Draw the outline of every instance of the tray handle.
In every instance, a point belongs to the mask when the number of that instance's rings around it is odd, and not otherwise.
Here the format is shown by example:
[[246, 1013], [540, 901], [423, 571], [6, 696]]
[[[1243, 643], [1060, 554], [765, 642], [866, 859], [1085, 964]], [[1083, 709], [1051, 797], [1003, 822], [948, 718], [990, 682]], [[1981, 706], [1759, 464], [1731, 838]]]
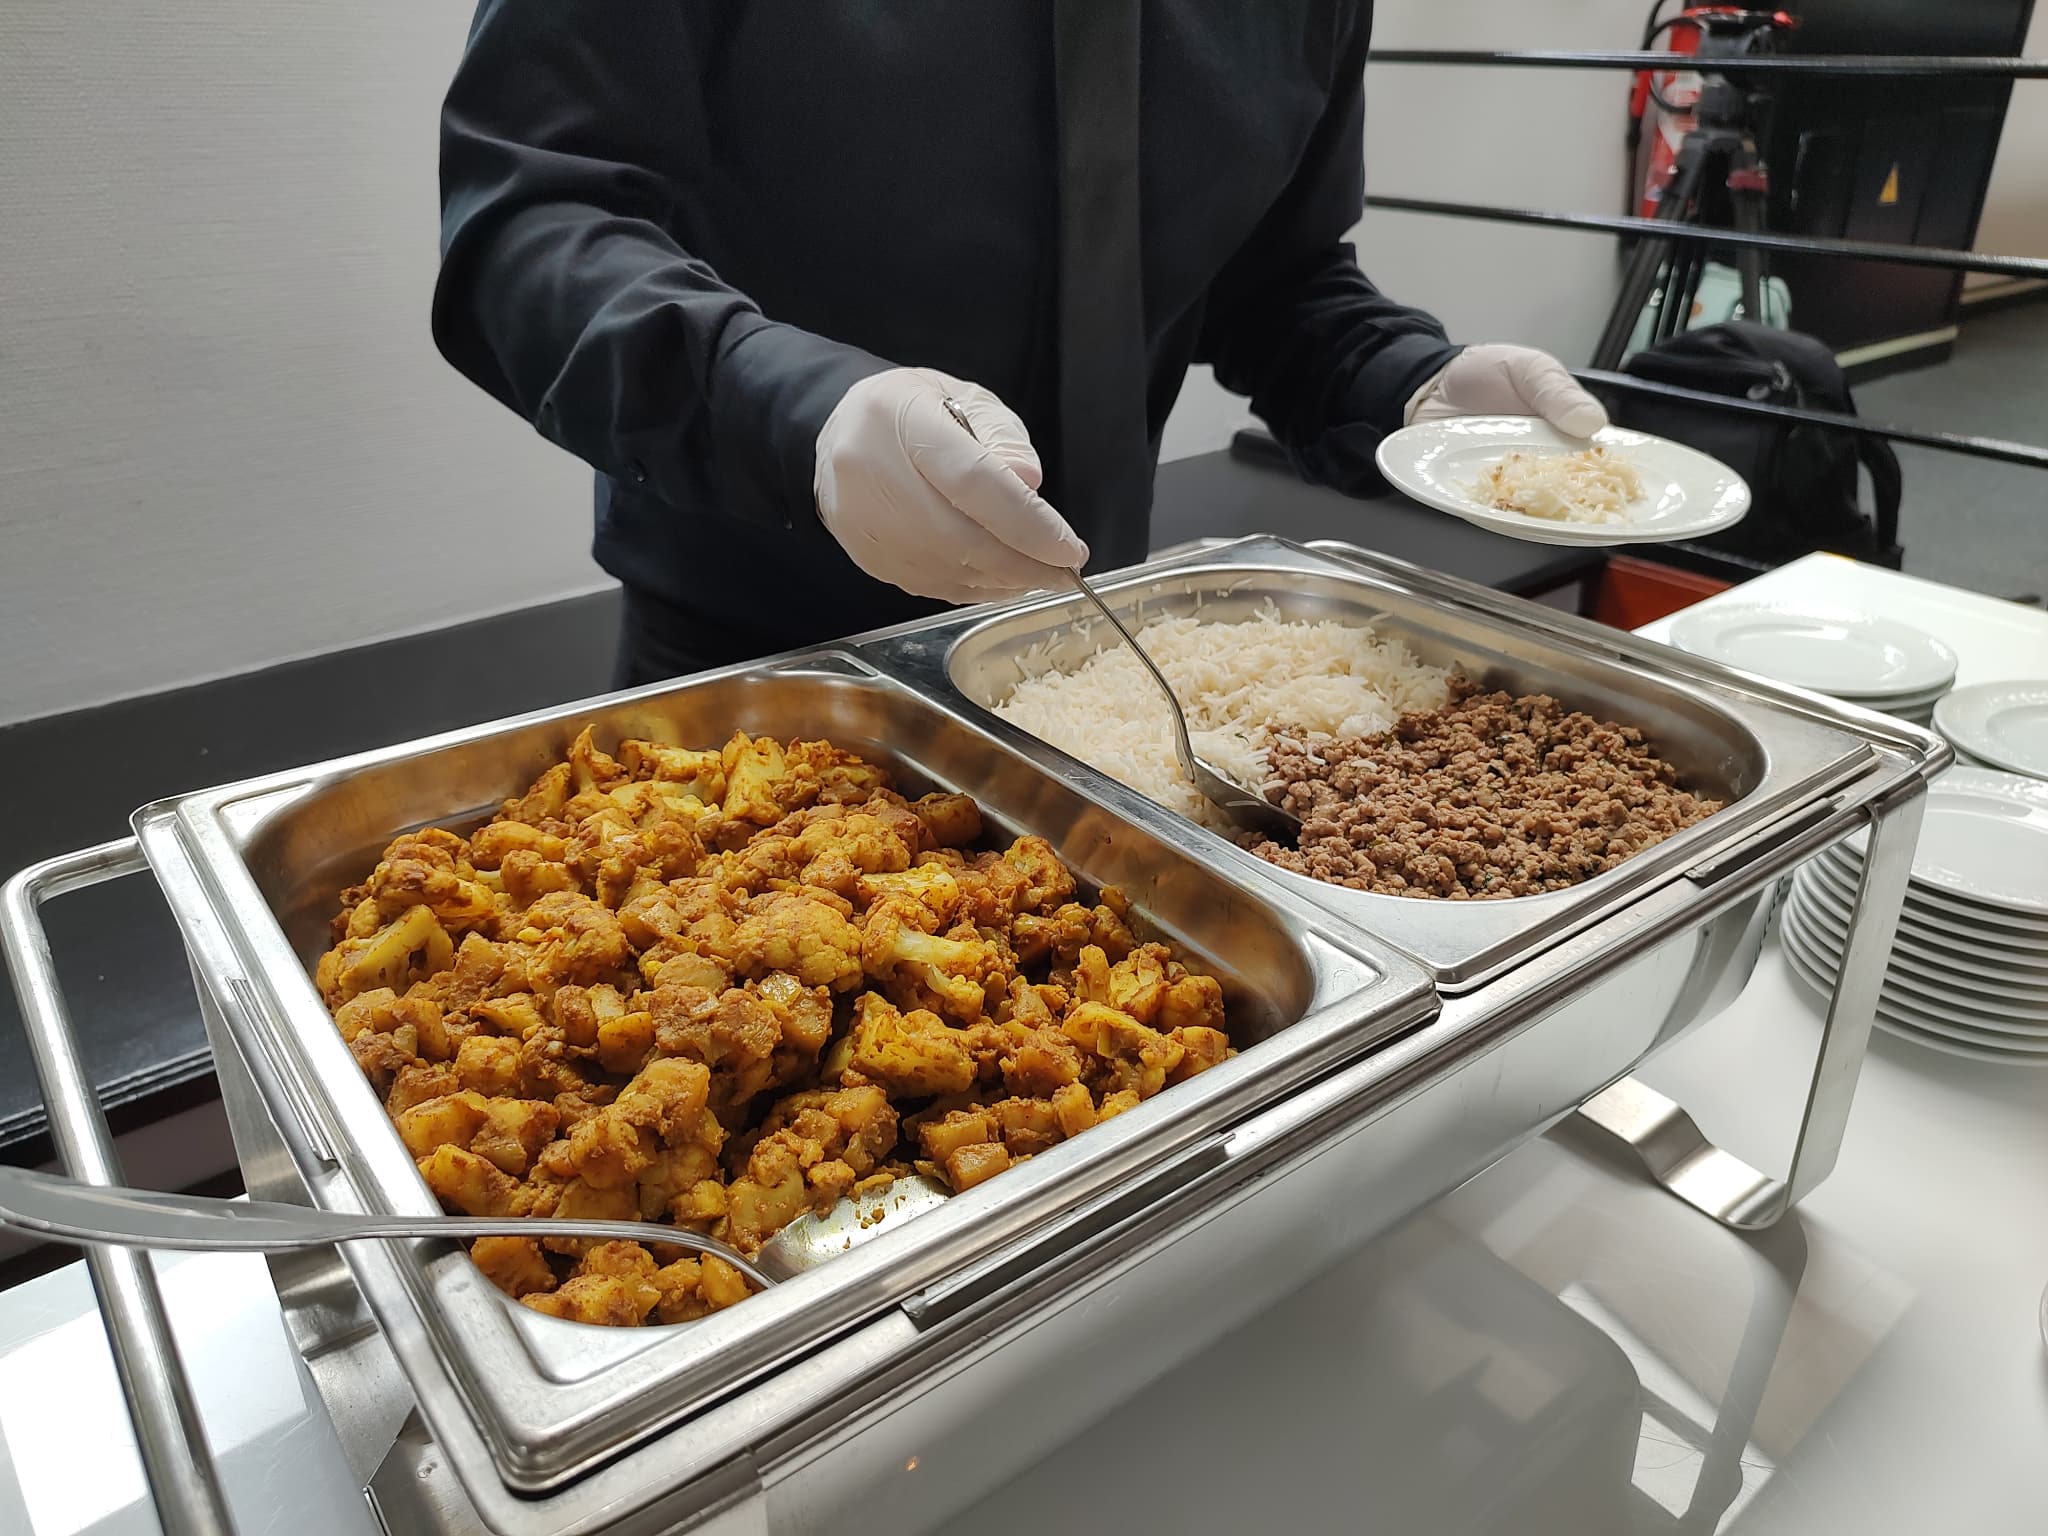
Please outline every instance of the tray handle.
[[[179, 1357], [150, 1256], [141, 1250], [91, 1246], [85, 1255], [160, 1523], [168, 1536], [213, 1536], [233, 1530], [216, 1465], [207, 1447], [201, 1415]], [[43, 901], [147, 868], [137, 840], [129, 837], [53, 858], [21, 870], [0, 889], [0, 950], [11, 974], [59, 1162], [71, 1176], [96, 1185], [125, 1183], [110, 1132], [79, 1052], [39, 912]]]

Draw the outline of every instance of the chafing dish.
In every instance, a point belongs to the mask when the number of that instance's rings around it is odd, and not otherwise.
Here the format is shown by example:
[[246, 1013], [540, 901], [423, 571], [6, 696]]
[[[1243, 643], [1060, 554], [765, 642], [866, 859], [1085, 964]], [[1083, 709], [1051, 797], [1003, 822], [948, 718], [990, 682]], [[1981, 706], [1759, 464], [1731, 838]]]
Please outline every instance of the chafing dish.
[[[1153, 562], [1100, 583], [1120, 608], [1217, 612], [1271, 600], [1289, 612], [1366, 617], [1434, 659], [1638, 723], [1727, 809], [1578, 889], [1490, 903], [1421, 902], [1342, 891], [1272, 868], [988, 714], [1033, 640], [1067, 647], [1078, 598], [968, 611], [811, 651], [148, 806], [135, 817], [138, 840], [48, 862], [12, 882], [0, 918], [31, 1032], [56, 1068], [60, 1115], [92, 1119], [63, 1080], [66, 1032], [33, 912], [41, 894], [149, 864], [182, 925], [250, 1192], [349, 1209], [432, 1210], [431, 1200], [307, 979], [334, 896], [398, 830], [477, 819], [564, 749], [577, 728], [702, 744], [730, 732], [821, 735], [894, 765], [910, 785], [971, 792], [997, 825], [1044, 834], [1088, 882], [1123, 885], [1146, 920], [1225, 976], [1245, 1050], [1234, 1060], [742, 1307], [682, 1327], [617, 1334], [554, 1322], [506, 1302], [450, 1244], [360, 1245], [346, 1260], [276, 1265], [289, 1322], [393, 1529], [640, 1532], [767, 1514], [776, 1529], [876, 1529], [963, 1502], [1341, 1253], [1576, 1108], [1630, 1144], [1673, 1191], [1727, 1222], [1772, 1222], [1830, 1167], [1874, 1008], [1876, 967], [1844, 965], [1792, 1174], [1774, 1181], [1710, 1146], [1678, 1109], [1627, 1078], [1631, 1068], [1740, 989], [1756, 959], [1770, 888], [1787, 870], [1857, 827], [1874, 827], [1851, 962], [1889, 946], [1926, 783], [1947, 753], [1927, 732], [1744, 677], [1531, 604], [1347, 548], [1254, 539]], [[177, 1442], [176, 1367], [131, 1349], [138, 1413]], [[999, 1457], [980, 1446], [970, 1487], [945, 1447], [998, 1404], [1009, 1425]], [[166, 1476], [158, 1491], [167, 1520], [204, 1498]]]

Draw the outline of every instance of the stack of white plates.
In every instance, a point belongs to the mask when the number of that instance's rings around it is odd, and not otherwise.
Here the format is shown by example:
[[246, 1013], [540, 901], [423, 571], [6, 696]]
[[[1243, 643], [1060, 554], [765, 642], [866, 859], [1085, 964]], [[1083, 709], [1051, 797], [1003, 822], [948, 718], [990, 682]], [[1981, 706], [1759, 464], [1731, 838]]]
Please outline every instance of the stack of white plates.
[[1671, 643], [1693, 654], [1922, 725], [1931, 724], [1935, 705], [1952, 688], [1957, 670], [1956, 654], [1935, 637], [1882, 616], [1758, 603], [1712, 604], [1680, 617], [1671, 628]]
[[[2048, 1066], [2048, 783], [1967, 766], [1947, 772], [1931, 787], [1897, 938], [1885, 972], [1876, 1018], [1879, 1025], [1937, 1050], [1999, 1064]], [[1815, 987], [1830, 989], [1840, 969], [1868, 835], [1858, 832], [1798, 870], [1782, 912], [1783, 947], [1795, 971]]]
[[2048, 682], [2007, 681], [1981, 684], [1958, 690], [1941, 699], [1935, 711], [1934, 725], [1956, 748], [1959, 760], [2048, 780]]

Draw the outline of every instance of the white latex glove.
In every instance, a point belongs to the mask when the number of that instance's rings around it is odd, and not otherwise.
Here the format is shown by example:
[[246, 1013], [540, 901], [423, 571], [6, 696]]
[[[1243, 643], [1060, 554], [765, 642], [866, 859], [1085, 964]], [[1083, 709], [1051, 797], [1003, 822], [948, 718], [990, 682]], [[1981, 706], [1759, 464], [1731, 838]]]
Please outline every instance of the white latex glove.
[[1469, 347], [1408, 402], [1405, 425], [1467, 415], [1539, 415], [1564, 434], [1589, 438], [1609, 424], [1606, 410], [1574, 380], [1562, 363], [1544, 352], [1512, 345], [1491, 344]]
[[[964, 605], [1067, 584], [1067, 572], [1085, 563], [1088, 548], [1037, 491], [1043, 472], [1022, 421], [992, 392], [934, 370], [898, 368], [867, 377], [851, 387], [827, 419], [817, 439], [814, 491], [821, 522], [865, 573], [918, 596]], [[945, 409], [950, 395], [975, 426], [971, 435]]]

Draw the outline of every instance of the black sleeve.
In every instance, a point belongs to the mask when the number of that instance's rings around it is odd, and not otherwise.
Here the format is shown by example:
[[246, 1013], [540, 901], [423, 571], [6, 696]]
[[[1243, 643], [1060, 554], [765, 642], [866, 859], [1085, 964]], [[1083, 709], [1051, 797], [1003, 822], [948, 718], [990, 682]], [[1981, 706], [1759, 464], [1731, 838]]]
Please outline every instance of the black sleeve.
[[1328, 106], [1283, 196], [1213, 284], [1196, 357], [1213, 365], [1219, 383], [1248, 397], [1304, 478], [1357, 495], [1385, 489], [1372, 458], [1381, 438], [1400, 427], [1407, 400], [1458, 354], [1435, 317], [1387, 298], [1360, 271], [1353, 247], [1342, 239], [1363, 212], [1364, 69], [1371, 25], [1371, 5], [1345, 3], [1336, 8], [1333, 85]]
[[690, 139], [708, 8], [596, 0], [482, 0], [443, 111], [441, 137], [442, 264], [433, 307], [434, 338], [448, 361], [552, 440], [614, 478], [647, 482], [677, 504], [686, 437], [714, 445], [733, 514], [783, 524], [811, 513], [816, 432], [851, 382], [889, 366], [865, 352], [771, 320], [682, 245], [676, 225], [677, 189], [709, 153]]

